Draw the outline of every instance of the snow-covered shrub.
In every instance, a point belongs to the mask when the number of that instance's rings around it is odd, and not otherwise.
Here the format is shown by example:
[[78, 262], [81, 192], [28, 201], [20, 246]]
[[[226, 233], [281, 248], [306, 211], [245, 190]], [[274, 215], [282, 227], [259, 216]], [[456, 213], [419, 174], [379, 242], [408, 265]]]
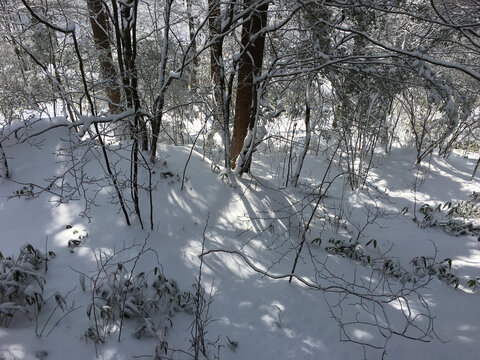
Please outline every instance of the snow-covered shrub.
[[[457, 288], [460, 282], [457, 276], [451, 272], [452, 264], [452, 260], [448, 258], [438, 263], [434, 257], [417, 256], [410, 261], [412, 271], [404, 270], [401, 266], [398, 258], [389, 258], [385, 257], [373, 258], [365, 253], [358, 241], [353, 242], [351, 238], [349, 242], [342, 240], [336, 240], [332, 238], [328, 241], [330, 245], [325, 248], [327, 252], [358, 261], [364, 265], [369, 265], [375, 270], [380, 271], [386, 275], [398, 279], [401, 283], [411, 282], [415, 282], [426, 276], [435, 276], [449, 285], [453, 285]], [[376, 249], [377, 241], [373, 239], [366, 243], [366, 247], [372, 244]], [[312, 243], [320, 243], [321, 239], [313, 239]]]
[[5, 257], [0, 252], [0, 325], [5, 327], [9, 325], [15, 313], [19, 312], [24, 314], [27, 318], [31, 318], [32, 312], [39, 311], [44, 303], [43, 294], [43, 287], [45, 283], [45, 279], [42, 273], [46, 269], [45, 262], [54, 257], [55, 253], [51, 252], [46, 255], [28, 243], [20, 248], [20, 253], [17, 258], [11, 257]]
[[[138, 338], [147, 337], [152, 337], [157, 339], [159, 343], [164, 343], [170, 327], [173, 326], [173, 316], [181, 310], [191, 314], [194, 310], [192, 293], [180, 290], [175, 280], [167, 279], [156, 266], [153, 271], [153, 278], [143, 272], [135, 274], [127, 269], [123, 263], [117, 263], [113, 271], [107, 271], [100, 277], [92, 279], [92, 301], [87, 308], [87, 314], [90, 319], [94, 319], [95, 325], [88, 329], [85, 336], [96, 343], [102, 343], [109, 333], [112, 322], [122, 326], [124, 319], [139, 319], [140, 323], [133, 335]], [[85, 289], [85, 278], [81, 275], [80, 280], [81, 286]]]
[[[348, 242], [341, 240], [336, 240], [332, 238], [328, 241], [331, 245], [326, 247], [325, 250], [330, 253], [335, 254], [355, 260], [359, 261], [362, 264], [371, 266], [374, 270], [379, 271], [388, 276], [398, 279], [403, 283], [413, 281], [414, 277], [413, 275], [401, 268], [398, 258], [389, 258], [385, 257], [373, 258], [365, 253], [358, 241], [352, 242], [353, 238]], [[372, 245], [375, 249], [377, 246], [377, 240], [372, 239], [366, 243], [366, 246]]]
[[352, 239], [348, 242], [341, 240], [336, 240], [332, 237], [329, 241], [330, 245], [325, 248], [326, 251], [333, 254], [337, 254], [351, 259], [359, 261], [363, 264], [370, 264], [371, 260], [371, 256], [365, 255], [358, 241], [352, 242]]
[[467, 281], [467, 286], [473, 290], [471, 291], [475, 291], [478, 286], [480, 286], [480, 277], [477, 277], [477, 278]]
[[449, 208], [448, 215], [451, 217], [459, 217], [463, 219], [471, 219], [480, 217], [480, 193], [473, 192], [466, 201], [462, 201], [456, 204], [452, 205], [450, 202], [448, 208]]
[[451, 272], [452, 264], [452, 260], [449, 258], [445, 259], [440, 262], [436, 262], [435, 258], [431, 257], [419, 256], [411, 260], [410, 264], [412, 265], [413, 271], [417, 276], [421, 277], [429, 275], [430, 276], [436, 275], [440, 280], [445, 282], [449, 285], [454, 285], [456, 289], [459, 285], [459, 280], [457, 276]]
[[456, 236], [476, 236], [480, 239], [480, 225], [478, 221], [480, 217], [480, 193], [473, 192], [466, 201], [462, 201], [458, 203], [452, 204], [452, 202], [448, 202], [441, 204], [434, 208], [430, 204], [425, 204], [420, 208], [420, 212], [423, 216], [423, 220], [419, 220], [419, 224], [423, 227], [437, 227], [441, 228], [447, 233]]

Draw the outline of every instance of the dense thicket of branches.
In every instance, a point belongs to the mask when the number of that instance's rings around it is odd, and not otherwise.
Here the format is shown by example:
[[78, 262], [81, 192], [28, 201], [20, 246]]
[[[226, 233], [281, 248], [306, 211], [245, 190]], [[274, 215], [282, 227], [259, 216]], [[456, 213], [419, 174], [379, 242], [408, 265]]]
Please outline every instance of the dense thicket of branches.
[[[54, 174], [45, 187], [28, 183], [27, 196], [35, 196], [34, 190], [50, 192], [59, 203], [81, 199], [85, 205], [82, 214], [88, 218], [99, 193], [107, 193], [127, 223], [144, 227], [148, 215], [150, 231], [159, 228], [154, 212], [154, 189], [159, 177], [181, 179], [167, 169], [167, 160], [158, 161], [158, 143], [190, 145], [180, 189], [188, 188], [186, 170], [194, 149], [201, 150], [227, 182], [249, 172], [257, 149], [273, 149], [274, 155], [268, 158], [284, 164], [274, 171], [282, 186], [298, 186], [306, 154], [318, 154], [321, 148], [327, 158], [321, 182], [304, 187], [309, 191], [294, 194], [275, 216], [255, 228], [255, 238], [276, 226], [276, 216], [288, 218], [285, 228], [286, 242], [270, 247], [283, 260], [294, 258], [290, 274], [276, 275], [255, 265], [243, 252], [235, 250], [205, 250], [202, 242], [202, 256], [222, 252], [239, 257], [253, 270], [272, 279], [294, 278], [310, 289], [322, 292], [332, 317], [339, 323], [341, 339], [386, 352], [386, 344], [393, 335], [426, 342], [435, 335], [429, 304], [420, 293], [434, 276], [458, 287], [459, 279], [450, 273], [451, 259], [437, 263], [434, 257], [415, 257], [413, 274], [404, 270], [383, 253], [377, 269], [357, 245], [365, 229], [383, 215], [373, 196], [369, 195], [375, 206], [365, 208], [366, 225], [354, 224], [353, 242], [331, 239], [327, 250], [373, 267], [370, 282], [355, 274], [352, 281], [333, 273], [311, 253], [310, 245], [322, 239], [307, 239], [315, 221], [328, 223], [337, 234], [344, 221], [346, 185], [355, 190], [366, 186], [374, 157], [388, 154], [394, 146], [409, 145], [416, 150], [415, 200], [413, 215], [418, 224], [416, 205], [417, 178], [422, 164], [435, 151], [447, 158], [454, 149], [480, 151], [480, 0], [237, 0], [0, 0], [0, 178], [10, 177], [7, 143], [29, 141], [61, 125], [72, 130], [58, 150], [58, 159], [68, 164], [64, 173]], [[200, 265], [194, 331], [195, 360], [208, 319], [208, 303], [202, 298]], [[347, 327], [359, 324], [377, 330], [386, 342], [381, 346], [351, 339]], [[331, 185], [345, 179], [340, 205], [321, 209]], [[309, 250], [316, 282], [296, 275], [298, 260]], [[369, 317], [365, 322], [357, 315], [352, 324], [343, 318], [343, 308], [347, 303]], [[400, 324], [391, 324], [386, 309], [398, 302], [403, 317]], [[100, 163], [104, 176], [92, 176], [87, 170], [93, 157]], [[476, 234], [470, 222], [464, 226], [451, 222], [458, 229]], [[414, 296], [421, 306], [412, 311], [408, 301]], [[57, 119], [37, 122], [42, 126], [30, 126], [40, 118]], [[472, 172], [472, 179], [480, 165], [480, 158]], [[329, 294], [338, 296], [329, 304]], [[272, 196], [264, 202], [277, 202]], [[376, 195], [382, 192], [369, 186]], [[208, 219], [203, 234], [204, 243]]]
[[[118, 139], [132, 138], [132, 198], [138, 203], [137, 177], [139, 162], [154, 163], [159, 140], [183, 144], [191, 141], [185, 128], [188, 122], [198, 120], [206, 124], [205, 154], [215, 161], [222, 161], [226, 172], [240, 175], [247, 170], [256, 148], [268, 134], [265, 129], [280, 118], [303, 122], [301, 133], [307, 132], [307, 141], [296, 148], [302, 160], [309, 146], [311, 133], [337, 141], [340, 147], [341, 164], [348, 173], [351, 188], [362, 186], [369, 171], [374, 152], [380, 149], [386, 152], [397, 142], [415, 144], [418, 164], [436, 149], [447, 157], [455, 147], [478, 149], [480, 62], [480, 4], [477, 0], [417, 2], [412, 0], [292, 1], [245, 0], [234, 2], [215, 0], [189, 0], [184, 3], [167, 0], [87, 1], [1, 0], [0, 109], [3, 124], [23, 121], [29, 116], [64, 116], [82, 137], [102, 122], [97, 138], [113, 135]], [[301, 169], [301, 162], [292, 175], [292, 183], [296, 186]], [[149, 161], [140, 153], [140, 149], [150, 149]], [[221, 137], [223, 145], [213, 142], [215, 134]]]

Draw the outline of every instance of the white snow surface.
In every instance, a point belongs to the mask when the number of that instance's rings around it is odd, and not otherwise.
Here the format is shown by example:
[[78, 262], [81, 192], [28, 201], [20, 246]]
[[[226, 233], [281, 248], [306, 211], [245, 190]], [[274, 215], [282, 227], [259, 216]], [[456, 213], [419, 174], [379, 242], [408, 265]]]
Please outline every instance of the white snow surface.
[[[57, 310], [48, 321], [55, 304], [50, 299], [35, 322], [18, 315], [8, 328], [0, 328], [0, 359], [17, 360], [37, 359], [40, 351], [48, 351], [47, 360], [79, 360], [92, 359], [113, 360], [153, 358], [155, 346], [154, 339], [135, 339], [131, 334], [137, 325], [136, 320], [127, 320], [120, 343], [114, 327], [105, 344], [96, 346], [82, 336], [92, 323], [85, 313], [91, 295], [80, 288], [78, 272], [93, 274], [97, 267], [93, 251], [115, 252], [132, 244], [144, 244], [157, 251], [144, 254], [135, 271], [152, 272], [158, 258], [166, 277], [176, 279], [181, 290], [190, 290], [198, 275], [203, 237], [205, 250], [219, 249], [240, 251], [257, 267], [275, 275], [290, 274], [299, 240], [300, 208], [306, 218], [314, 205], [300, 205], [299, 200], [314, 202], [314, 198], [303, 198], [321, 181], [326, 165], [325, 157], [308, 154], [298, 188], [279, 190], [275, 175], [278, 171], [275, 153], [256, 152], [251, 176], [227, 182], [212, 171], [210, 162], [194, 151], [186, 171], [185, 189], [181, 190], [181, 177], [191, 146], [159, 146], [159, 158], [154, 176], [154, 231], [149, 231], [149, 210], [147, 192], [141, 191], [141, 209], [146, 230], [141, 229], [138, 220], [132, 216], [133, 226], [127, 226], [117, 204], [111, 204], [112, 188], [107, 187], [95, 194], [95, 205], [90, 208], [90, 219], [80, 216], [86, 203], [81, 199], [59, 204], [53, 194], [44, 191], [32, 199], [10, 197], [25, 184], [49, 185], [47, 179], [65, 172], [68, 165], [56, 154], [59, 149], [68, 147], [69, 130], [60, 127], [20, 144], [12, 136], [2, 143], [9, 163], [11, 180], [0, 179], [0, 251], [6, 256], [18, 254], [19, 247], [27, 242], [42, 250], [47, 247], [58, 255], [49, 264], [44, 292], [45, 300], [59, 292], [67, 297], [67, 303], [79, 308], [55, 324], [63, 314]], [[344, 187], [341, 178], [332, 185], [325, 200], [331, 214], [341, 214], [340, 201], [344, 199], [343, 212], [347, 228], [336, 233], [334, 227], [317, 220], [306, 235], [308, 245], [302, 251], [295, 273], [310, 281], [316, 280], [309, 251], [339, 279], [369, 278], [372, 268], [349, 259], [327, 253], [324, 249], [329, 238], [357, 237], [356, 225], [361, 229], [375, 203], [381, 211], [374, 222], [365, 229], [359, 238], [365, 252], [375, 258], [385, 253], [406, 268], [415, 256], [433, 256], [436, 247], [438, 259], [451, 258], [453, 271], [462, 282], [458, 290], [435, 278], [418, 291], [429, 305], [437, 336], [423, 342], [392, 335], [386, 347], [385, 359], [480, 359], [480, 316], [479, 295], [464, 286], [467, 280], [480, 276], [480, 244], [475, 237], [454, 237], [434, 228], [421, 229], [411, 220], [416, 196], [418, 207], [426, 201], [435, 205], [443, 202], [465, 200], [471, 192], [480, 190], [479, 180], [469, 180], [476, 159], [454, 154], [447, 160], [433, 155], [430, 166], [426, 165], [415, 195], [412, 189], [417, 171], [413, 166], [415, 155], [412, 148], [397, 148], [390, 155], [378, 157], [370, 179], [370, 191], [351, 191]], [[209, 315], [213, 321], [207, 327], [209, 358], [229, 360], [258, 359], [322, 359], [337, 360], [382, 358], [382, 350], [342, 341], [338, 323], [332, 318], [327, 302], [334, 303], [334, 295], [306, 287], [297, 281], [273, 280], [255, 272], [238, 255], [217, 253], [204, 256], [202, 286], [214, 295]], [[189, 359], [192, 316], [181, 312], [174, 316], [167, 340], [170, 349], [166, 358]], [[384, 338], [380, 333], [355, 321], [363, 317], [358, 303], [342, 303], [342, 319], [354, 322], [349, 331], [353, 339], [371, 344], [383, 344]], [[102, 159], [96, 160], [93, 152], [86, 152], [86, 170], [91, 178], [103, 179]], [[393, 302], [387, 309], [393, 322], [402, 322], [402, 313]], [[68, 241], [89, 233], [73, 253], [67, 246]], [[420, 311], [419, 300], [412, 295], [411, 312]], [[41, 330], [45, 323], [46, 330], [40, 339], [35, 333], [36, 326]], [[377, 239], [377, 249], [364, 245], [371, 239]], [[86, 184], [87, 196], [94, 196], [94, 186]], [[309, 244], [316, 237], [322, 237], [322, 246]], [[119, 161], [115, 167], [129, 171], [126, 163]], [[410, 210], [406, 215], [400, 213], [405, 206]], [[142, 175], [140, 182], [146, 183], [147, 178]], [[235, 342], [239, 345], [232, 349], [230, 342]], [[129, 250], [129, 254], [135, 254], [136, 247]]]

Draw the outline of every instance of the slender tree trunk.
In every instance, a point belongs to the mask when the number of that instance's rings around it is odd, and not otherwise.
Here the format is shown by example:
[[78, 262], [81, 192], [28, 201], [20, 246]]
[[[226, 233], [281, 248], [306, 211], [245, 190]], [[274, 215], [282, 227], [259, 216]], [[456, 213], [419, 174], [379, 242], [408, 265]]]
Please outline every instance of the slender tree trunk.
[[0, 140], [0, 178], [9, 178], [9, 171], [8, 166], [7, 159]]
[[295, 137], [297, 123], [295, 122], [294, 122], [292, 131], [292, 135], [290, 140], [289, 149], [288, 159], [287, 166], [287, 170], [285, 186], [287, 187], [289, 183], [290, 179], [290, 175], [292, 167], [292, 157], [294, 145], [294, 141]]
[[220, 11], [220, 0], [208, 0], [209, 12], [209, 19], [208, 17], [209, 33], [210, 39], [214, 41], [210, 49], [210, 79], [213, 86], [214, 103], [213, 108], [213, 124], [214, 132], [222, 127], [223, 110], [222, 107], [222, 96], [221, 75], [222, 67], [223, 37], [219, 37], [221, 24]]
[[[142, 229], [144, 228], [141, 213], [139, 201], [138, 176], [139, 170], [139, 143], [141, 138], [145, 139], [146, 133], [142, 126], [143, 122], [139, 115], [140, 104], [140, 100], [138, 92], [138, 74], [136, 65], [137, 47], [136, 36], [137, 14], [138, 0], [128, 0], [120, 5], [121, 20], [121, 29], [124, 61], [125, 73], [121, 75], [125, 85], [125, 89], [128, 107], [135, 110], [133, 124], [130, 124], [130, 132], [133, 139], [131, 158], [131, 172], [130, 176], [131, 186], [131, 197]], [[144, 149], [148, 149], [148, 143], [143, 145]]]
[[[255, 114], [257, 107], [257, 87], [254, 83], [255, 76], [260, 74], [263, 58], [265, 35], [258, 33], [266, 26], [267, 20], [268, 3], [264, 3], [257, 8], [245, 15], [241, 39], [242, 51], [239, 62], [234, 126], [230, 151], [231, 161], [230, 168], [235, 169], [237, 159], [243, 148], [248, 129], [253, 129]], [[244, 0], [245, 7], [253, 6], [255, 0]]]
[[161, 58], [159, 66], [159, 77], [158, 81], [159, 93], [155, 99], [154, 104], [154, 115], [151, 123], [152, 131], [151, 156], [151, 162], [155, 163], [157, 144], [161, 128], [161, 124], [163, 116], [163, 111], [165, 100], [165, 93], [171, 79], [166, 79], [166, 71], [168, 51], [169, 46], [170, 20], [171, 7], [174, 0], [166, 0], [164, 15], [164, 26]]
[[[187, 13], [189, 30], [189, 37], [191, 48], [192, 53], [196, 55], [197, 49], [197, 45], [195, 33], [195, 25], [194, 16], [192, 10], [192, 0], [186, 0]], [[194, 87], [197, 83], [198, 79], [197, 78], [197, 72], [199, 65], [199, 57], [195, 57], [193, 64], [193, 68], [191, 72], [190, 79], [189, 88]]]
[[136, 15], [138, 3], [138, 0], [130, 0], [125, 7], [122, 3], [120, 13], [117, 4], [117, 0], [112, 0], [113, 18], [113, 24], [115, 29], [117, 53], [117, 60], [120, 71], [123, 88], [125, 92], [127, 107], [135, 109], [135, 118], [133, 127], [132, 138], [138, 138], [142, 146], [142, 150], [148, 151], [148, 133], [145, 121], [139, 116], [138, 111], [140, 107], [140, 98], [138, 92], [138, 80], [136, 62], [136, 25], [137, 19]]
[[[58, 69], [56, 56], [55, 51], [58, 47], [58, 43], [56, 35], [52, 30], [49, 30], [48, 33], [50, 45], [50, 60], [54, 71], [54, 75], [56, 80], [58, 84], [52, 84], [54, 91], [58, 85], [63, 86], [61, 77]], [[62, 99], [63, 105], [66, 109], [71, 120], [71, 122], [75, 122], [76, 120], [73, 113], [71, 106], [71, 99], [69, 95], [69, 101]], [[75, 132], [78, 132], [78, 127], [74, 127]]]
[[309, 78], [307, 86], [305, 108], [305, 128], [306, 134], [304, 146], [301, 153], [300, 153], [296, 170], [292, 177], [291, 184], [296, 188], [300, 174], [306, 154], [307, 154], [310, 143], [311, 138], [310, 117], [311, 110], [310, 101], [310, 97], [311, 81]]
[[477, 170], [480, 164], [480, 156], [479, 159], [478, 159], [473, 172], [472, 175], [471, 180], [473, 180], [475, 178]]

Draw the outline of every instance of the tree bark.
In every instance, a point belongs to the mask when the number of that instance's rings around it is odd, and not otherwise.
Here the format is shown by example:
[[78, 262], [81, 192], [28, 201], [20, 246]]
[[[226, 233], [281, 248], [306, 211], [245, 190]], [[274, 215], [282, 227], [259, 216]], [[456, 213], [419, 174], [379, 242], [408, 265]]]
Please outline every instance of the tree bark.
[[93, 34], [95, 46], [98, 53], [101, 75], [106, 82], [106, 93], [109, 100], [108, 106], [111, 113], [116, 114], [121, 112], [121, 92], [116, 80], [117, 78], [117, 72], [114, 65], [110, 44], [110, 39], [108, 33], [110, 26], [108, 15], [102, 4], [102, 0], [87, 0], [87, 4], [89, 12], [91, 26]]
[[[248, 129], [253, 129], [255, 114], [257, 107], [257, 86], [254, 84], [255, 76], [259, 74], [262, 66], [265, 40], [265, 34], [258, 34], [266, 25], [267, 21], [268, 3], [263, 3], [244, 16], [244, 23], [242, 29], [241, 41], [242, 51], [239, 62], [234, 126], [230, 150], [231, 158], [231, 168], [234, 169], [236, 165], [237, 159], [243, 148]], [[254, 0], [244, 0], [244, 7], [254, 6]]]

